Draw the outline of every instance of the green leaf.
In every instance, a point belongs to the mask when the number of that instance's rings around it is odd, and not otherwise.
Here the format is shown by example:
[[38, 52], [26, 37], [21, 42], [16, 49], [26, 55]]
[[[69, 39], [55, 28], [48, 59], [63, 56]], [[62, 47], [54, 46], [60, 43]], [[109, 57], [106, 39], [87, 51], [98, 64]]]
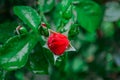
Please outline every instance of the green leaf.
[[55, 5], [55, 0], [39, 0], [39, 3], [42, 8], [43, 8], [43, 12], [46, 13], [52, 10]]
[[[28, 65], [28, 69], [29, 67], [31, 71], [32, 69], [32, 73], [33, 72], [36, 74], [48, 74], [48, 70], [49, 64], [45, 56], [46, 54], [43, 50], [42, 46], [40, 46], [42, 45], [38, 43], [33, 51], [34, 52], [30, 54], [29, 61], [27, 67]], [[49, 57], [50, 57], [50, 56], [49, 55]]]
[[88, 1], [90, 0], [86, 1], [82, 1], [78, 4], [76, 5], [77, 19], [78, 22], [80, 26], [81, 24], [81, 28], [82, 27], [89, 32], [93, 32], [96, 31], [96, 30], [100, 25], [103, 14], [102, 16], [102, 10], [99, 5], [92, 1]]
[[61, 9], [60, 7], [60, 12], [62, 16], [62, 18], [69, 19], [72, 17], [72, 4], [71, 6], [72, 0], [62, 0], [61, 4], [60, 5]]
[[70, 27], [69, 34], [68, 35], [70, 39], [72, 39], [78, 35], [80, 31], [78, 25], [76, 24], [72, 24]]
[[16, 79], [19, 80], [24, 80], [24, 73], [21, 71], [17, 71], [15, 74]]
[[107, 53], [106, 56], [106, 63], [107, 61], [106, 66], [106, 70], [110, 71], [111, 70], [115, 67], [113, 67], [114, 62], [113, 57], [111, 53]]
[[116, 23], [117, 27], [120, 28], [120, 21], [119, 19]]
[[[53, 22], [56, 26], [58, 29], [61, 28], [67, 23], [68, 23], [68, 19], [71, 18], [72, 14], [72, 5], [71, 4], [72, 0], [62, 0], [61, 3], [58, 3], [52, 13], [52, 16]], [[62, 32], [62, 31], [61, 30], [61, 32]], [[59, 31], [59, 30], [58, 30], [58, 31]]]
[[103, 36], [107, 38], [109, 37], [113, 37], [115, 33], [115, 28], [113, 23], [111, 22], [109, 22], [103, 21], [101, 25], [101, 29], [103, 33]]
[[59, 25], [61, 17], [60, 12], [60, 4], [56, 5], [55, 9], [53, 9], [53, 11], [51, 13], [51, 18], [53, 19], [53, 23], [57, 26]]
[[45, 56], [50, 64], [53, 65], [54, 64], [54, 60], [53, 53], [48, 49], [47, 48], [43, 48], [43, 53], [44, 51]]
[[94, 59], [95, 52], [98, 50], [98, 46], [93, 44], [92, 44], [88, 46], [87, 46], [85, 50], [83, 48], [83, 51], [81, 53], [86, 60], [88, 62], [92, 62]]
[[1, 24], [0, 25], [0, 43], [5, 43], [10, 37], [14, 36], [14, 31], [16, 27], [18, 24], [16, 22], [12, 21], [7, 21]]
[[72, 66], [74, 72], [84, 72], [88, 71], [88, 67], [84, 60], [80, 57], [76, 57], [73, 61]]
[[61, 5], [61, 11], [64, 12], [65, 12], [70, 5], [72, 1], [73, 0], [62, 0]]
[[29, 54], [32, 49], [35, 45], [37, 41], [36, 37], [33, 35], [29, 35], [30, 34], [26, 35], [20, 35], [22, 36], [18, 35], [16, 36], [11, 38], [3, 45], [1, 50], [0, 51], [0, 67], [1, 67], [6, 70], [13, 70], [18, 69], [22, 67], [26, 64], [28, 57]]
[[72, 5], [71, 5], [66, 9], [67, 10], [63, 12], [63, 18], [68, 19], [70, 19], [72, 16]]
[[86, 33], [84, 36], [84, 40], [83, 41], [91, 42], [95, 42], [97, 38], [96, 32], [92, 32], [94, 33]]
[[14, 9], [14, 13], [26, 24], [31, 28], [35, 31], [33, 32], [37, 32], [37, 30], [40, 24], [41, 20], [39, 15], [33, 8], [26, 6], [15, 6]]

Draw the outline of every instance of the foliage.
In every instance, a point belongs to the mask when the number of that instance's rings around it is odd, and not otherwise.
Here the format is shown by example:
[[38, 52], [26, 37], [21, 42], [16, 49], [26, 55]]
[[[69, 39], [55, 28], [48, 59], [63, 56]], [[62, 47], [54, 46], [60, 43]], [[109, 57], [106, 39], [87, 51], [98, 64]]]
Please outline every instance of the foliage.
[[[26, 0], [1, 0], [0, 3], [0, 80], [25, 80], [25, 75], [30, 72], [34, 74], [39, 75], [45, 74], [49, 75], [51, 80], [108, 80], [119, 80], [120, 68], [120, 47], [119, 49], [120, 41], [119, 35], [120, 31], [120, 10], [119, 12], [120, 6], [119, 1], [89, 0]], [[46, 47], [47, 39], [49, 35], [49, 31], [50, 29], [63, 34], [67, 35], [69, 40], [71, 44], [77, 51], [65, 51], [63, 55], [61, 55], [56, 58], [52, 52]], [[30, 80], [36, 80], [33, 76]]]

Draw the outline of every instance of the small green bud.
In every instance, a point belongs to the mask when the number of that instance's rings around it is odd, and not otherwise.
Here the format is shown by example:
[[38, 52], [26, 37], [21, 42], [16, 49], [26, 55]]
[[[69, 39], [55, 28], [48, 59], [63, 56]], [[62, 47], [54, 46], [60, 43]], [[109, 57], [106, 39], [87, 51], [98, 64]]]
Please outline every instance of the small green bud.
[[27, 33], [27, 29], [25, 27], [21, 27], [19, 31], [20, 31], [20, 34], [24, 34]]
[[72, 16], [72, 5], [70, 5], [67, 9], [67, 10], [63, 12], [63, 18], [68, 19], [70, 19]]
[[77, 24], [73, 24], [73, 26], [72, 24], [69, 32], [69, 37], [73, 38], [75, 36], [79, 33], [79, 28]]
[[46, 37], [50, 36], [49, 35], [49, 32], [47, 27], [45, 26], [48, 26], [44, 23], [41, 23], [41, 25], [39, 29], [40, 34]]
[[18, 26], [16, 29], [16, 33], [19, 34], [26, 34], [28, 32], [26, 28], [21, 26]]

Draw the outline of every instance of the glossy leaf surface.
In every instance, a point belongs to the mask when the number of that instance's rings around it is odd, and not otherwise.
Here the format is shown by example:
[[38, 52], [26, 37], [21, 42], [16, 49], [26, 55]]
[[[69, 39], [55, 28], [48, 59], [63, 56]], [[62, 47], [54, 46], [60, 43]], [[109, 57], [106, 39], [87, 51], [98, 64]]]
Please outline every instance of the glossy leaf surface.
[[81, 28], [82, 27], [89, 32], [93, 32], [96, 31], [96, 30], [99, 26], [101, 22], [102, 16], [102, 11], [99, 5], [96, 3], [92, 1], [81, 1], [80, 3], [76, 5], [77, 19], [78, 22], [80, 26], [81, 24]]
[[13, 70], [18, 69], [22, 67], [26, 64], [28, 57], [29, 54], [32, 49], [35, 45], [37, 41], [36, 37], [32, 35], [23, 35], [21, 36], [19, 35], [11, 38], [5, 43], [0, 51], [0, 65], [3, 69], [8, 70]]
[[61, 8], [62, 10], [60, 11], [64, 12], [65, 12], [65, 11], [70, 5], [72, 1], [73, 0], [62, 0], [61, 4]]
[[55, 0], [39, 0], [39, 3], [43, 9], [43, 12], [46, 13], [52, 10], [55, 5]]
[[18, 24], [17, 23], [13, 21], [14, 22], [10, 21], [10, 23], [8, 20], [7, 22], [3, 22], [5, 23], [0, 24], [0, 43], [3, 43], [7, 41], [7, 39], [8, 39], [13, 36], [14, 36], [14, 32], [15, 28]]
[[39, 27], [41, 21], [40, 17], [36, 11], [32, 8], [27, 6], [15, 6], [14, 9], [14, 13], [26, 24], [36, 32], [38, 27]]
[[43, 49], [40, 43], [38, 43], [38, 46], [37, 44], [33, 51], [30, 55], [29, 61], [28, 62], [28, 66], [32, 72], [36, 73], [37, 74], [48, 74], [48, 70], [49, 64], [47, 60], [46, 55], [47, 54], [44, 50], [43, 52]]

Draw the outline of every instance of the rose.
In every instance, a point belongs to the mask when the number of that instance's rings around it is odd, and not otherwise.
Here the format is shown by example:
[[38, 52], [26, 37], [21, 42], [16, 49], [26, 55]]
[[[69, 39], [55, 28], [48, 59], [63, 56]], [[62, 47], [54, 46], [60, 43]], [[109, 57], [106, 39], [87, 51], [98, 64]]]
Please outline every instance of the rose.
[[50, 50], [56, 55], [62, 55], [69, 46], [69, 42], [68, 38], [64, 35], [56, 32], [53, 33], [52, 32], [48, 38], [47, 44]]

